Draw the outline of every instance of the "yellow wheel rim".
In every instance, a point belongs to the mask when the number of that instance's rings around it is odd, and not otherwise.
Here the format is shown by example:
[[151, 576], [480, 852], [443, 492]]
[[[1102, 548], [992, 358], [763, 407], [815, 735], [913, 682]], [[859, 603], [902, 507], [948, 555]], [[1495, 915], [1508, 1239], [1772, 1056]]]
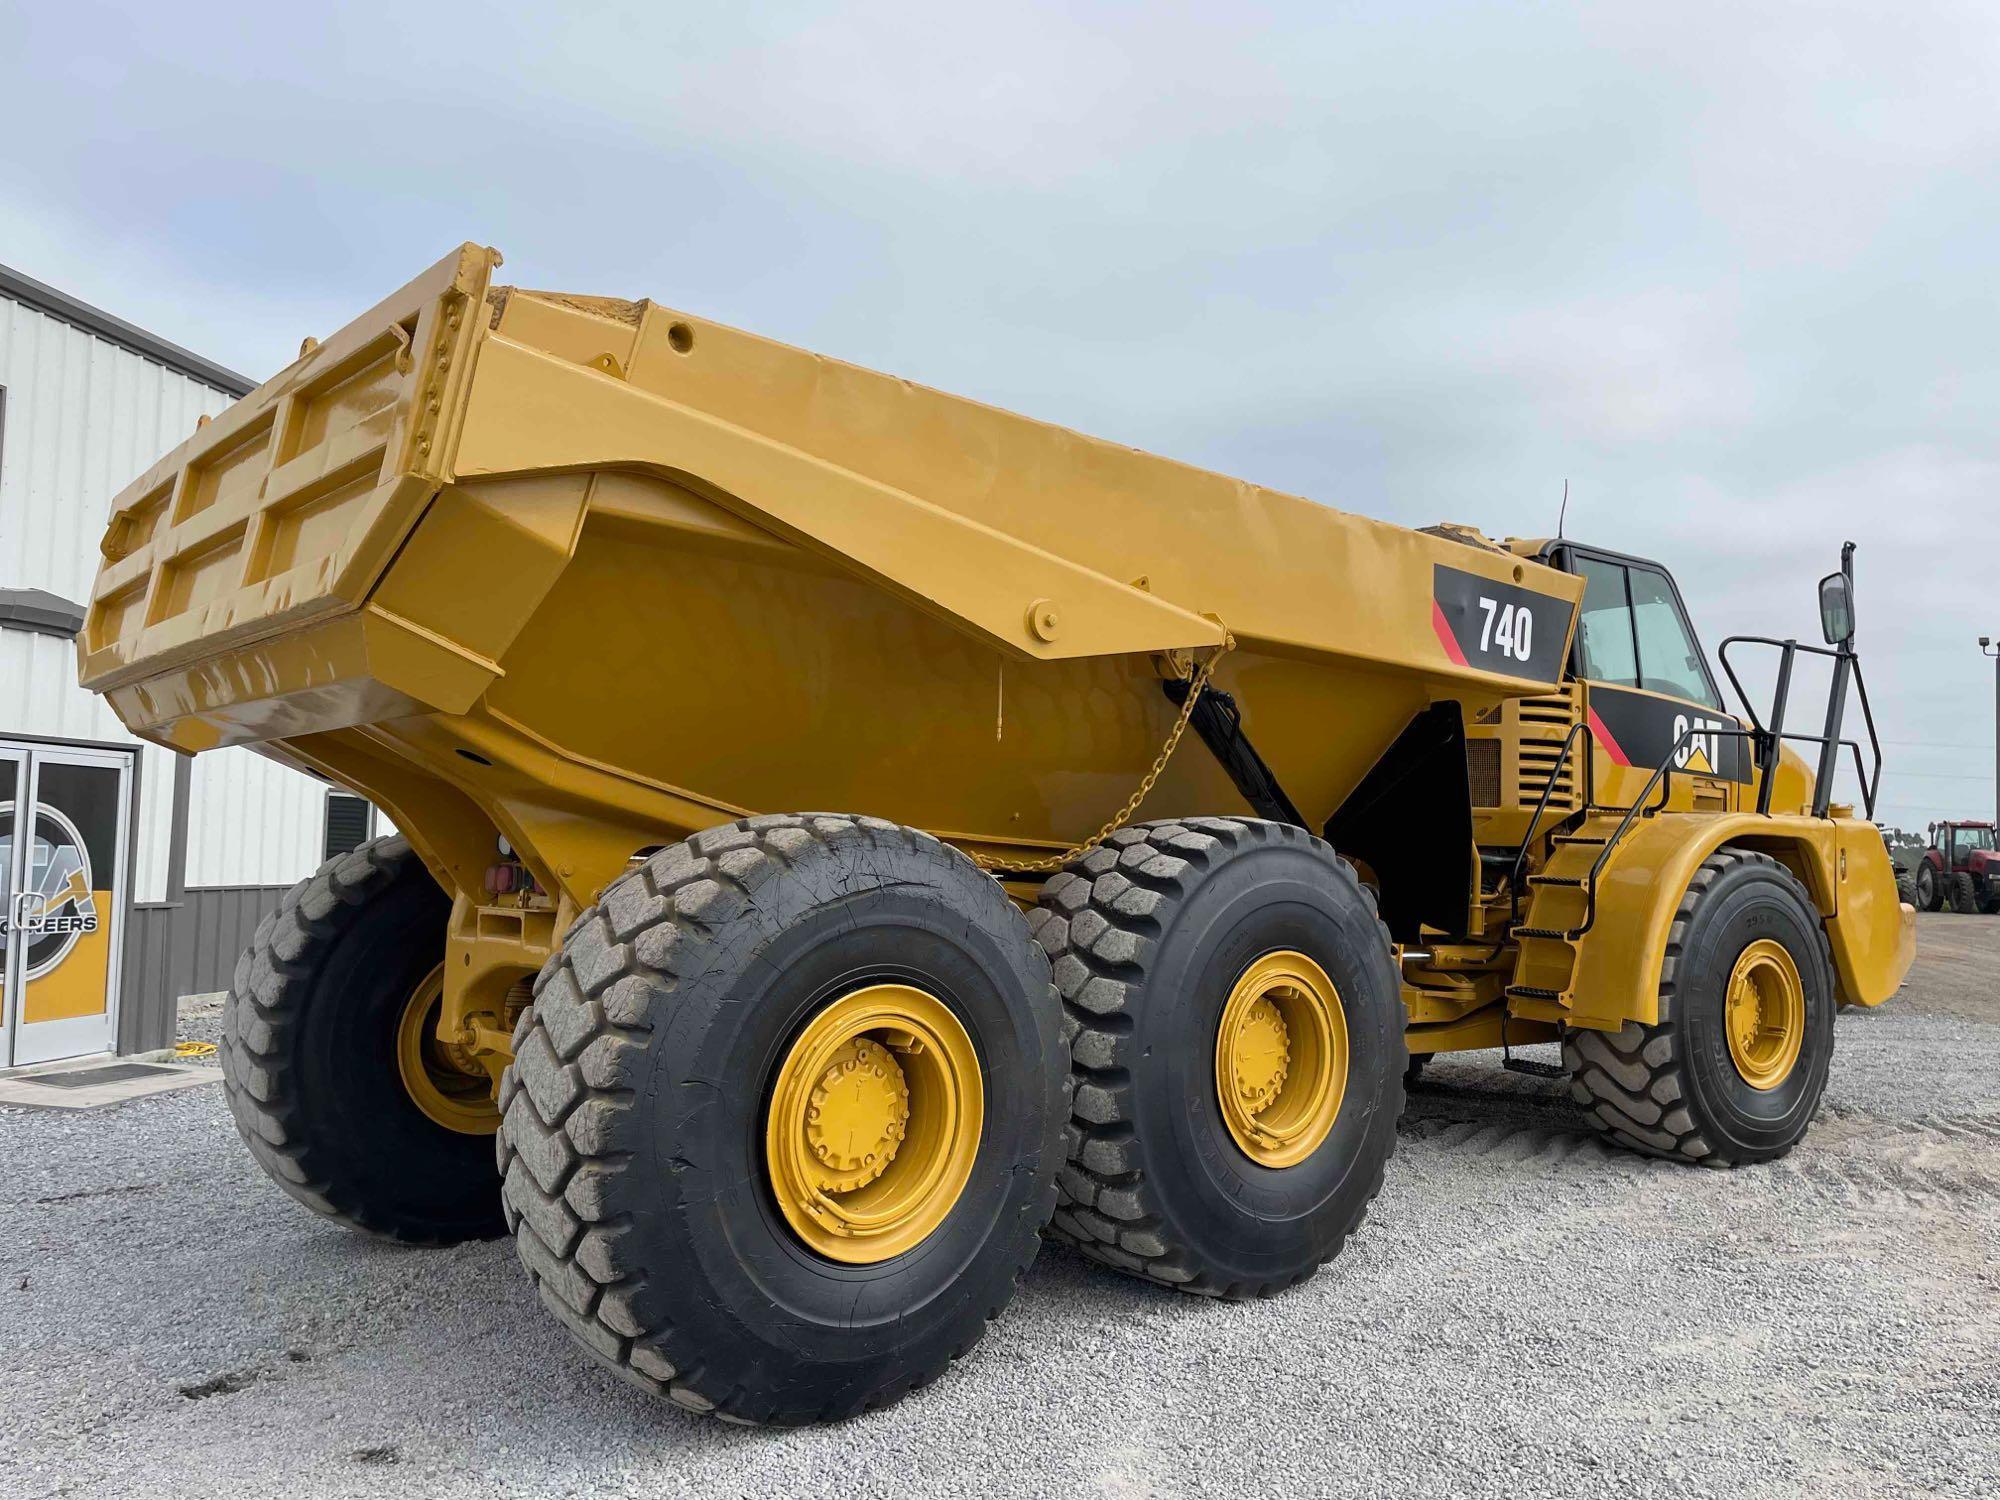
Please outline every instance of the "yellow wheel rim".
[[938, 998], [908, 985], [880, 983], [836, 999], [811, 1018], [782, 1061], [773, 1090], [766, 1128], [766, 1164], [772, 1193], [788, 1225], [807, 1247], [828, 1259], [851, 1264], [876, 1264], [913, 1248], [934, 1231], [954, 1209], [970, 1176], [983, 1130], [984, 1081], [971, 1040], [956, 1016]]
[[1258, 1165], [1277, 1170], [1305, 1160], [1324, 1143], [1340, 1113], [1349, 1070], [1349, 1043], [1341, 997], [1323, 969], [1301, 952], [1285, 950], [1259, 957], [1237, 980], [1223, 1009], [1215, 1050], [1216, 1087], [1224, 1121], [1237, 1146]]
[[461, 1048], [442, 1042], [436, 1034], [443, 998], [443, 967], [442, 963], [417, 986], [405, 1004], [398, 1023], [396, 1052], [399, 1074], [407, 1094], [425, 1116], [445, 1129], [467, 1135], [491, 1135], [501, 1122], [487, 1073]]
[[1737, 959], [1727, 984], [1724, 1023], [1731, 1060], [1744, 1081], [1757, 1090], [1775, 1089], [1788, 1077], [1800, 1055], [1806, 1023], [1804, 986], [1792, 956], [1782, 944], [1769, 938], [1751, 942]]

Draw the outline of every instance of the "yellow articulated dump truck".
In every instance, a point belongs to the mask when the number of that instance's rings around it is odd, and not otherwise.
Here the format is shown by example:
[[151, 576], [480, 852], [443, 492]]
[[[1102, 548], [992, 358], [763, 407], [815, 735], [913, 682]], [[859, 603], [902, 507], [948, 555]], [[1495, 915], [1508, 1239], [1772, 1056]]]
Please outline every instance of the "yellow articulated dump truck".
[[[80, 644], [81, 676], [145, 739], [194, 753], [241, 744], [371, 798], [401, 831], [331, 862], [290, 893], [236, 969], [222, 1047], [229, 1104], [270, 1175], [304, 1204], [372, 1233], [426, 1245], [508, 1233], [547, 1307], [589, 1351], [644, 1389], [729, 1419], [786, 1424], [838, 1418], [900, 1397], [974, 1345], [1050, 1232], [1100, 1261], [1176, 1289], [1229, 1298], [1270, 1295], [1303, 1280], [1341, 1248], [1382, 1183], [1408, 1078], [1434, 1052], [1508, 1048], [1508, 1061], [1567, 1074], [1571, 1093], [1612, 1140], [1712, 1166], [1768, 1160], [1798, 1142], [1822, 1099], [1839, 1005], [1876, 1006], [1899, 986], [1914, 934], [1877, 832], [1830, 797], [1837, 761], [1862, 758], [1850, 559], [1821, 586], [1826, 648], [1779, 640], [1776, 704], [1743, 719], [1727, 710], [1668, 572], [1569, 540], [1495, 542], [1374, 522], [842, 364], [649, 302], [494, 285], [500, 257], [467, 245], [324, 341], [185, 441], [117, 498]], [[1834, 662], [1820, 733], [1786, 736], [1782, 703], [1801, 652]], [[1560, 1041], [1562, 1065], [1512, 1060], [1511, 1048]]]

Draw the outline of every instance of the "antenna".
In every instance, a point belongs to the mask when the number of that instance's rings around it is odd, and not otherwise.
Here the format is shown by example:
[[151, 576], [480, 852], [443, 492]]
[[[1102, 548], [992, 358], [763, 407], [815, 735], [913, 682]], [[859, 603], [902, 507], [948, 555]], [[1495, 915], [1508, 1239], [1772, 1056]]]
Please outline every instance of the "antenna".
[[1564, 527], [1569, 489], [1567, 478], [1565, 478], [1563, 485], [1563, 491], [1557, 531], [1557, 541], [1563, 540], [1564, 535]]

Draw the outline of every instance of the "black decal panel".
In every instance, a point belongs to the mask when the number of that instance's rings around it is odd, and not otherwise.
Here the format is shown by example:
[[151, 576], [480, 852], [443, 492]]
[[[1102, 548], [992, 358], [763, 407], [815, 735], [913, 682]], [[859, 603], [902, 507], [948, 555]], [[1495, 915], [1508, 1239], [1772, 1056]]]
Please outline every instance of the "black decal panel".
[[1702, 705], [1592, 684], [1587, 691], [1592, 729], [1614, 763], [1649, 769], [1657, 768], [1672, 754], [1684, 731], [1695, 732], [1680, 749], [1676, 769], [1746, 784], [1750, 781], [1753, 757], [1748, 739], [1733, 732], [1744, 727], [1739, 719]]
[[1434, 566], [1433, 628], [1447, 655], [1456, 663], [1520, 679], [1551, 684], [1558, 680], [1574, 611], [1573, 606], [1560, 598], [1439, 564]]

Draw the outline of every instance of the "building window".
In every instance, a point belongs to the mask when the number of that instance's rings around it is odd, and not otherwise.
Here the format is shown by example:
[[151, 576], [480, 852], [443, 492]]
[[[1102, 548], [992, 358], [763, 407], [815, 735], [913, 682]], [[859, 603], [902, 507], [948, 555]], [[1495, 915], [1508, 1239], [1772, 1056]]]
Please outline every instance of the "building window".
[[331, 859], [356, 849], [369, 840], [373, 832], [374, 810], [365, 799], [343, 792], [330, 792], [326, 798], [323, 859]]

